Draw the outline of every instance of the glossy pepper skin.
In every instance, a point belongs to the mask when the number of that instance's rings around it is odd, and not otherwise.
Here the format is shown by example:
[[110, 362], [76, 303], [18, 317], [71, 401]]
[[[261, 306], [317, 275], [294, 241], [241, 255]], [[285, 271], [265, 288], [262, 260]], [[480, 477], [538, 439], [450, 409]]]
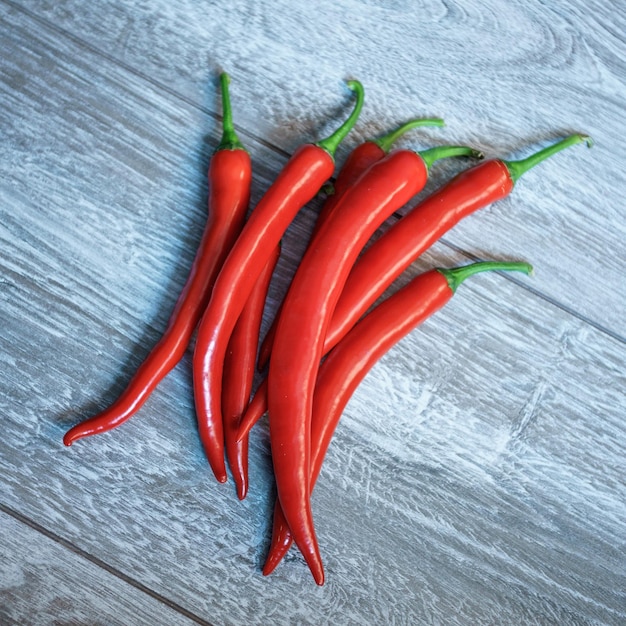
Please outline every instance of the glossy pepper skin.
[[234, 328], [229, 341], [224, 363], [222, 395], [222, 409], [224, 421], [224, 434], [226, 455], [236, 487], [238, 498], [243, 501], [248, 491], [248, 437], [237, 439], [237, 433], [242, 415], [249, 402], [254, 377], [260, 331], [266, 299], [272, 275], [280, 254], [280, 247], [276, 247], [273, 255], [268, 261], [254, 287]]
[[309, 474], [310, 450], [310, 415], [313, 389], [322, 351], [326, 327], [350, 269], [364, 245], [379, 225], [423, 188], [428, 178], [428, 163], [444, 156], [475, 153], [467, 148], [445, 147], [419, 154], [408, 150], [397, 150], [371, 166], [343, 196], [332, 215], [323, 225], [304, 255], [289, 288], [278, 323], [268, 372], [268, 401], [271, 447], [278, 497], [295, 542], [307, 561], [318, 584], [323, 584], [323, 572], [310, 504]]
[[[386, 352], [426, 319], [444, 306], [452, 297], [458, 285], [468, 276], [481, 271], [494, 270], [519, 271], [529, 274], [532, 267], [525, 263], [483, 262], [452, 270], [434, 269], [418, 276], [377, 306], [356, 324], [329, 354], [319, 368], [313, 400], [311, 428], [311, 453], [310, 486], [312, 491], [320, 472], [325, 455], [344, 408], [362, 380]], [[269, 575], [283, 558], [292, 543], [292, 535], [278, 501], [274, 513], [274, 521], [271, 545], [263, 570], [264, 575]]]
[[319, 229], [332, 213], [344, 194], [369, 167], [386, 156], [392, 148], [395, 142], [410, 130], [426, 126], [436, 126], [441, 127], [445, 124], [441, 118], [417, 118], [409, 121], [399, 126], [381, 137], [367, 140], [355, 147], [349, 154], [336, 177], [333, 187], [334, 193], [326, 199], [317, 219], [312, 236], [318, 233]]
[[[368, 140], [356, 146], [350, 153], [338, 173], [333, 188], [335, 192], [326, 199], [318, 216], [311, 237], [312, 242], [319, 230], [332, 213], [344, 194], [369, 167], [386, 156], [395, 142], [409, 130], [425, 126], [444, 126], [444, 121], [438, 118], [413, 119], [379, 138]], [[257, 367], [260, 371], [264, 369], [268, 362], [276, 329], [276, 324], [281, 311], [278, 311], [273, 322], [260, 347]]]
[[233, 129], [228, 87], [229, 79], [225, 73], [220, 76], [224, 111], [224, 131], [221, 143], [211, 158], [208, 174], [209, 185], [208, 218], [199, 247], [186, 282], [162, 337], [138, 369], [126, 388], [113, 404], [97, 415], [76, 425], [65, 434], [63, 441], [68, 446], [78, 439], [111, 430], [124, 422], [136, 413], [159, 383], [175, 366], [184, 355], [194, 331], [209, 300], [215, 278], [229, 250], [240, 232], [248, 208], [251, 182], [251, 158], [239, 141]]
[[357, 94], [357, 103], [351, 116], [330, 138], [318, 144], [305, 144], [294, 153], [250, 215], [216, 279], [210, 301], [199, 324], [193, 361], [193, 373], [194, 393], [199, 433], [205, 453], [218, 482], [225, 482], [227, 478], [224, 457], [224, 438], [221, 403], [223, 364], [229, 340], [236, 322], [260, 274], [279, 243], [283, 234], [299, 210], [314, 197], [321, 187], [332, 175], [334, 167], [333, 151], [356, 121], [363, 103], [363, 87], [357, 80], [347, 83]]
[[331, 350], [387, 288], [405, 269], [442, 236], [465, 217], [509, 195], [518, 179], [527, 171], [542, 161], [565, 148], [583, 142], [590, 144], [590, 138], [576, 133], [521, 161], [509, 161], [493, 159], [482, 162], [462, 172], [411, 210], [368, 248], [358, 260], [352, 270], [336, 307], [325, 340], [324, 354]]
[[[402, 272], [436, 241], [464, 218], [484, 207], [508, 196], [514, 188], [515, 183], [525, 172], [552, 155], [570, 146], [583, 142], [589, 145], [591, 140], [586, 135], [574, 134], [520, 161], [508, 161], [497, 159], [484, 161], [460, 173], [409, 211], [366, 249], [356, 262], [349, 275], [335, 308], [326, 332], [323, 354], [327, 354]], [[242, 419], [238, 436], [241, 437], [250, 430], [267, 409], [267, 386], [264, 380], [257, 390]]]
[[513, 190], [513, 183], [505, 164], [498, 160], [489, 160], [477, 164], [457, 175], [443, 187], [421, 202], [394, 224], [371, 245], [356, 262], [347, 280], [334, 312], [325, 341], [324, 352], [330, 351], [395, 279], [416, 259], [463, 218], [488, 205], [507, 196]]

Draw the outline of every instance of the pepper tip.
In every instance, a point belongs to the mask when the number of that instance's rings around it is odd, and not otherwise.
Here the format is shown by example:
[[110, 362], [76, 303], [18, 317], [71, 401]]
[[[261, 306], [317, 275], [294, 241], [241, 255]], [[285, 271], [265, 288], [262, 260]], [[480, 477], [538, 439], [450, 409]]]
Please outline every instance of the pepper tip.
[[262, 576], [269, 576], [276, 568], [281, 559], [276, 557], [271, 551], [266, 560], [262, 570]]
[[315, 581], [317, 585], [321, 586], [324, 585], [325, 577], [324, 568], [319, 554], [316, 549], [315, 551], [305, 554], [303, 553], [304, 558]]
[[64, 435], [63, 440], [64, 445], [68, 447], [72, 445], [75, 439], [70, 430]]
[[242, 501], [246, 498], [248, 491], [248, 485], [246, 480], [236, 480], [236, 489], [238, 500]]

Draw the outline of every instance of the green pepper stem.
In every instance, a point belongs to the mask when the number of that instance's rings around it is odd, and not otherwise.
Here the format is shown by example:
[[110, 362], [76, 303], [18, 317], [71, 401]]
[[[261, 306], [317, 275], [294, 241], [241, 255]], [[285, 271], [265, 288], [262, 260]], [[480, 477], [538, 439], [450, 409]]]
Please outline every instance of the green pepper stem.
[[223, 132], [221, 140], [215, 151], [226, 150], [246, 150], [240, 141], [234, 129], [229, 90], [230, 78], [226, 72], [220, 73], [220, 81], [222, 97], [223, 119]]
[[446, 279], [451, 290], [455, 292], [459, 285], [468, 277], [484, 271], [521, 271], [528, 275], [532, 274], [533, 268], [529, 263], [523, 262], [512, 262], [487, 261], [483, 262], [479, 262], [464, 266], [450, 269], [437, 268], [437, 271], [441, 273]]
[[337, 148], [341, 142], [348, 134], [355, 124], [360, 114], [363, 105], [364, 97], [364, 89], [362, 84], [356, 80], [349, 80], [346, 85], [356, 94], [357, 101], [354, 108], [348, 119], [333, 133], [328, 137], [316, 143], [317, 146], [327, 151], [333, 158]]
[[425, 162], [427, 169], [430, 169], [434, 162], [444, 158], [459, 156], [467, 156], [479, 159], [485, 158], [482, 152], [466, 146], [438, 146], [422, 151], [420, 151], [419, 154]]
[[373, 139], [372, 142], [379, 146], [385, 153], [389, 152], [393, 144], [403, 135], [408, 131], [418, 127], [427, 126], [434, 126], [443, 127], [445, 124], [443, 119], [439, 118], [422, 118], [409, 121], [387, 134], [377, 139]]
[[558, 142], [545, 148], [530, 156], [524, 159], [515, 161], [503, 161], [508, 170], [514, 184], [524, 173], [525, 173], [539, 163], [545, 160], [555, 154], [571, 146], [585, 142], [589, 148], [593, 145], [593, 140], [589, 136], [582, 134], [573, 134]]

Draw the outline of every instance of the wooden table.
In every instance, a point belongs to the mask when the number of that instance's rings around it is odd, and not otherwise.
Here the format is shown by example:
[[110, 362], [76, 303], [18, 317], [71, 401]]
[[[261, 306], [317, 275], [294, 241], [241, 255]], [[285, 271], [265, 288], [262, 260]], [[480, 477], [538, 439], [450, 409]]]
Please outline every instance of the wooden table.
[[[626, 624], [625, 335], [626, 8], [619, 3], [576, 0], [459, 2], [451, 1], [227, 2], [140, 0], [0, 0], [0, 400], [2, 411], [0, 516], [0, 624]], [[250, 495], [239, 503], [232, 484], [215, 483], [198, 441], [191, 383], [191, 349], [134, 418], [113, 432], [63, 447], [64, 431], [113, 402], [163, 331], [195, 253], [206, 219], [207, 163], [220, 135], [221, 118], [216, 76], [229, 71], [236, 126], [254, 162], [253, 205], [299, 143], [320, 139], [345, 118], [352, 101], [344, 80], [358, 77], [367, 91], [361, 120], [337, 153], [339, 165], [353, 146], [415, 116], [442, 116], [447, 127], [412, 131], [397, 146], [419, 149], [447, 143], [467, 143], [483, 150], [487, 157], [521, 158], [572, 132], [589, 133], [596, 146], [571, 148], [524, 175], [511, 196], [466, 219], [414, 263], [399, 283], [433, 266], [451, 267], [479, 259], [529, 260], [536, 270], [533, 277], [485, 273], [462, 286], [453, 301], [388, 353], [366, 378], [346, 408], [312, 501], [328, 582], [317, 588], [295, 548], [270, 578], [260, 574], [269, 541], [274, 492], [267, 419], [251, 431]], [[263, 323], [266, 330], [306, 244], [321, 198], [303, 210], [287, 233]], [[469, 165], [458, 159], [433, 166], [426, 194]]]

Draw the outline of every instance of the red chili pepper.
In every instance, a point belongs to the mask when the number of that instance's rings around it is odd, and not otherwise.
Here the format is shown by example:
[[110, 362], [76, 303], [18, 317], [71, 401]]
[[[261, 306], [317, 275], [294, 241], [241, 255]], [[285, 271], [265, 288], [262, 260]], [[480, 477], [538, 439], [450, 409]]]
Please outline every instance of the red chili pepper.
[[[487, 160], [463, 171], [412, 209], [363, 252], [352, 269], [333, 312], [332, 319], [327, 329], [323, 353], [327, 354], [399, 275], [429, 247], [463, 218], [492, 203], [507, 196], [512, 190], [516, 181], [527, 171], [540, 162], [569, 146], [583, 142], [590, 144], [590, 138], [577, 133], [521, 161]], [[267, 387], [263, 381], [257, 390], [241, 421], [239, 432], [240, 437], [250, 430], [267, 409]]]
[[248, 436], [249, 432], [260, 419], [267, 411], [268, 407], [267, 397], [268, 389], [268, 382], [267, 377], [264, 377], [255, 391], [251, 399], [243, 413], [240, 422], [236, 438], [239, 441]]
[[235, 326], [229, 341], [224, 363], [222, 398], [222, 409], [224, 420], [224, 434], [226, 454], [240, 500], [244, 499], [248, 490], [248, 437], [237, 439], [237, 432], [242, 415], [249, 402], [254, 376], [259, 336], [265, 303], [272, 275], [280, 254], [280, 246], [277, 246], [273, 256], [267, 263], [253, 289]]
[[251, 161], [248, 153], [240, 142], [234, 130], [228, 87], [230, 81], [226, 73], [220, 76], [223, 106], [223, 131], [222, 140], [211, 159], [208, 175], [209, 183], [208, 220], [195, 258], [185, 285], [180, 295], [163, 336], [140, 366], [127, 387], [112, 405], [99, 414], [76, 425], [65, 434], [63, 441], [68, 446], [78, 439], [111, 430], [124, 422], [137, 412], [161, 380], [171, 371], [184, 355], [193, 333], [209, 299], [214, 280], [230, 248], [236, 239], [244, 221], [249, 201], [251, 178]]
[[356, 263], [347, 281], [333, 314], [333, 318], [326, 337], [324, 350], [325, 354], [339, 341], [397, 277], [417, 258], [463, 218], [490, 204], [507, 196], [521, 176], [534, 166], [567, 147], [584, 142], [591, 146], [591, 139], [585, 135], [574, 134], [520, 161], [489, 160], [478, 164], [462, 172], [404, 216], [366, 250]]
[[218, 481], [224, 483], [227, 479], [224, 458], [224, 439], [221, 406], [221, 394], [224, 358], [234, 326], [257, 280], [284, 233], [298, 211], [315, 196], [324, 182], [332, 176], [334, 165], [333, 155], [338, 145], [356, 122], [363, 103], [363, 86], [357, 81], [351, 81], [347, 84], [357, 94], [357, 104], [347, 121], [328, 138], [316, 144], [304, 144], [293, 155], [252, 212], [216, 279], [210, 301], [199, 325], [193, 362], [194, 392], [200, 437], [208, 460]]
[[[312, 490], [319, 475], [325, 455], [344, 408], [360, 383], [373, 366], [387, 351], [426, 319], [446, 304], [453, 296], [457, 288], [467, 277], [479, 272], [490, 270], [521, 271], [529, 274], [532, 268], [528, 263], [484, 262], [453, 269], [434, 269], [418, 276], [405, 286], [389, 297], [359, 321], [328, 355], [320, 367], [314, 391], [311, 427], [311, 453], [310, 486]], [[269, 575], [283, 558], [292, 543], [292, 535], [278, 500], [275, 507], [272, 540], [263, 571], [263, 575]]]
[[439, 118], [419, 118], [407, 122], [381, 137], [367, 140], [355, 147], [348, 156], [336, 177], [333, 187], [333, 193], [325, 202], [317, 218], [312, 237], [313, 238], [319, 229], [332, 213], [343, 195], [371, 165], [385, 157], [392, 148], [396, 141], [409, 131], [419, 127], [428, 126], [444, 127], [444, 121]]
[[313, 243], [304, 255], [290, 285], [278, 324], [268, 373], [268, 404], [270, 424], [270, 438], [278, 496], [295, 541], [307, 562], [317, 583], [323, 585], [323, 568], [313, 524], [309, 498], [310, 410], [315, 379], [322, 352], [325, 330], [348, 273], [362, 248], [379, 225], [423, 188], [427, 180], [429, 165], [435, 160], [449, 156], [477, 154], [472, 149], [455, 146], [434, 148], [419, 154], [408, 150], [396, 150], [370, 167], [344, 195], [333, 213], [320, 229]]
[[[327, 198], [317, 218], [315, 226], [311, 236], [311, 242], [323, 224], [333, 212], [342, 196], [371, 165], [385, 157], [398, 139], [408, 131], [418, 127], [429, 126], [444, 126], [444, 121], [438, 118], [427, 118], [409, 121], [380, 138], [368, 140], [360, 144], [350, 153], [337, 176], [334, 185], [334, 193]], [[265, 368], [269, 359], [277, 322], [280, 313], [280, 309], [276, 314], [272, 325], [268, 331], [261, 345], [257, 367], [260, 371]]]

